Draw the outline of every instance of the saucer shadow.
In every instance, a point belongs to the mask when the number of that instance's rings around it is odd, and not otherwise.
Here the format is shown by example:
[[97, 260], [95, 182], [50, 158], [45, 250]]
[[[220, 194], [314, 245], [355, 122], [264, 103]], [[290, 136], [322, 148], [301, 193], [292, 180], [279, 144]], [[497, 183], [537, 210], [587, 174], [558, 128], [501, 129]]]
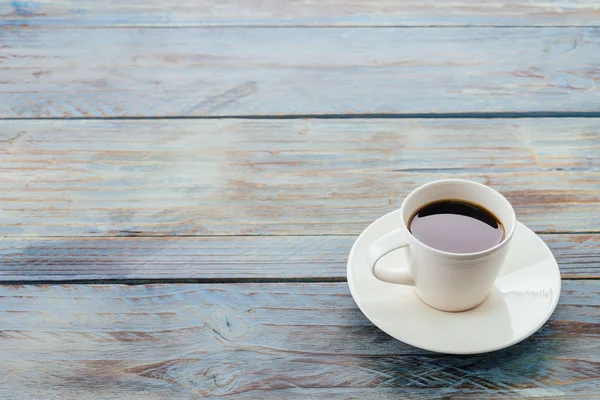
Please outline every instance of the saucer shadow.
[[[455, 349], [454, 354], [461, 354], [492, 351], [503, 347], [515, 340], [517, 336], [514, 330], [509, 309], [501, 291], [495, 286], [486, 300], [475, 308], [461, 312], [448, 312], [435, 309], [422, 302], [415, 293], [405, 293], [402, 302], [378, 301], [376, 307], [371, 308], [371, 314], [384, 331], [392, 332], [403, 331], [402, 337], [397, 339], [427, 350], [447, 352], [447, 349]], [[403, 317], [399, 320], [389, 321], [390, 312]], [[387, 315], [388, 319], [383, 322]]]
[[[494, 287], [484, 302], [475, 308], [463, 312], [453, 313], [436, 310], [443, 325], [443, 340], [449, 348], [456, 348], [458, 353], [468, 343], [469, 352], [475, 349], [482, 349], [499, 348], [514, 340], [515, 336], [508, 307], [499, 289]], [[441, 339], [435, 331], [437, 340]]]

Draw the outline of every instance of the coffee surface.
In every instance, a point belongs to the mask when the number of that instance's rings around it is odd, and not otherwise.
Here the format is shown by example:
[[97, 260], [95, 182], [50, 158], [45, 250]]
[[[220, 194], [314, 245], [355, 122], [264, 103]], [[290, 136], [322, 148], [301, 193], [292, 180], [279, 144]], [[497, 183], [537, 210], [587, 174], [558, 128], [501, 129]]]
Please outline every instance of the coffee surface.
[[435, 249], [453, 253], [472, 253], [486, 250], [499, 244], [504, 239], [504, 228], [498, 219], [489, 211], [479, 205], [457, 200], [441, 200], [426, 205], [416, 212], [409, 223], [409, 230], [421, 242]]

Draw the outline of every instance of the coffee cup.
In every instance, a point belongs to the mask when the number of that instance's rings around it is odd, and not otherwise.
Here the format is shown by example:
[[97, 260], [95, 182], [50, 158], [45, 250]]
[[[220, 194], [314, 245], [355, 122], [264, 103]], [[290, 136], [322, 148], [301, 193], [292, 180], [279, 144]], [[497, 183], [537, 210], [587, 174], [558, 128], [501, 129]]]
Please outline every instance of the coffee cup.
[[[426, 184], [412, 191], [405, 199], [400, 209], [400, 218], [398, 228], [380, 238], [370, 245], [367, 251], [367, 262], [374, 276], [381, 281], [402, 285], [414, 286], [415, 292], [424, 303], [439, 310], [456, 312], [471, 309], [484, 301], [490, 292], [501, 269], [516, 227], [516, 216], [513, 208], [507, 199], [494, 189], [476, 182], [459, 179], [444, 179]], [[502, 229], [501, 239], [488, 248], [472, 252], [454, 252], [450, 249], [425, 243], [411, 232], [411, 222], [420, 211], [440, 202], [454, 202], [459, 205], [463, 204], [472, 205], [476, 209], [483, 209], [495, 217]], [[382, 257], [396, 250], [408, 252], [408, 268], [378, 268], [377, 263]], [[470, 235], [463, 235], [466, 242]]]

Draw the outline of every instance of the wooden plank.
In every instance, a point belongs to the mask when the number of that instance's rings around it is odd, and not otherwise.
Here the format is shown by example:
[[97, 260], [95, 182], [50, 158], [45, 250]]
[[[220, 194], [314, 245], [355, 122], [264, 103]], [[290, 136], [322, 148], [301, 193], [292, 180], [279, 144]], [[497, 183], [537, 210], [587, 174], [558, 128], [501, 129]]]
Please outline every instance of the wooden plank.
[[597, 25], [600, 17], [600, 7], [595, 0], [552, 0], [540, 1], [510, 0], [499, 2], [469, 0], [453, 1], [426, 0], [418, 2], [403, 0], [375, 0], [366, 2], [359, 0], [331, 0], [318, 2], [303, 0], [279, 1], [275, 0], [251, 1], [223, 1], [213, 0], [194, 2], [184, 0], [158, 1], [129, 0], [125, 1], [112, 0], [99, 2], [91, 0], [72, 2], [13, 1], [0, 4], [0, 25], [21, 25], [48, 27], [76, 26], [91, 27], [122, 26], [151, 26], [155, 27], [240, 25], [245, 26], [369, 26], [373, 25], [416, 26], [449, 26], [466, 25], [470, 26], [489, 25], [494, 26], [517, 25], [538, 26], [555, 25]]
[[440, 178], [457, 177], [478, 180], [498, 189], [513, 202], [519, 219], [538, 232], [600, 232], [595, 216], [600, 212], [600, 119], [443, 120], [267, 120], [47, 121], [0, 122], [0, 236], [99, 236], [285, 234], [358, 234], [375, 219], [399, 207], [403, 198], [418, 185]]
[[[342, 278], [346, 276], [346, 261], [355, 236], [251, 236], [246, 237], [110, 238], [64, 238], [0, 239], [0, 281], [58, 281], [104, 279], [247, 279]], [[557, 258], [563, 278], [600, 278], [600, 234], [564, 234], [552, 235], [542, 234], [542, 238], [549, 246]]]
[[465, 399], [534, 397], [597, 398], [600, 394], [600, 320], [598, 312], [600, 305], [599, 281], [565, 281], [559, 306], [550, 321], [534, 336], [511, 348], [489, 354], [465, 357], [443, 355], [422, 351], [394, 340], [371, 325], [356, 307], [345, 284], [281, 284], [176, 285], [122, 286], [112, 285], [0, 286], [0, 313], [2, 320], [0, 363], [3, 373], [0, 397], [9, 398], [16, 393], [25, 398], [65, 399], [152, 398], [193, 398], [205, 396], [245, 396], [249, 398], [300, 398], [322, 398], [324, 394], [387, 398], [393, 388], [394, 398], [428, 398], [444, 396]]
[[18, 117], [215, 116], [347, 114], [514, 112], [598, 112], [600, 105], [598, 82], [600, 78], [600, 28], [495, 29], [491, 28], [314, 28], [271, 29], [267, 28], [85, 29], [40, 30], [4, 27], [0, 34], [2, 84], [0, 88], [0, 117]]

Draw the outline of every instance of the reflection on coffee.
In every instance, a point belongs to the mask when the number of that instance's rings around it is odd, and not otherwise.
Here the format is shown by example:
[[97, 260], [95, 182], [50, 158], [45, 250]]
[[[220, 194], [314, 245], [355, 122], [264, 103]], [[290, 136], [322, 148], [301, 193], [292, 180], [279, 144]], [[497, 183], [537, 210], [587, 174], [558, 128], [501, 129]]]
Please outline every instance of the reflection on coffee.
[[496, 216], [482, 206], [458, 200], [442, 200], [425, 205], [412, 216], [408, 226], [411, 233], [421, 242], [433, 248], [443, 251], [454, 253], [472, 253], [486, 250], [499, 244], [504, 238], [504, 227]]

